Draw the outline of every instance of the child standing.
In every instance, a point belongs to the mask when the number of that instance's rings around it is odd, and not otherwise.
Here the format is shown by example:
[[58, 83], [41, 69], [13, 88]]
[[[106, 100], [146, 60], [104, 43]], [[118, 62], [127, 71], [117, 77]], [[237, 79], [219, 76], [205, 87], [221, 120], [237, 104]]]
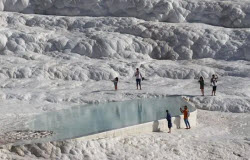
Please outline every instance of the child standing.
[[118, 88], [117, 86], [118, 84], [118, 77], [117, 77], [113, 80], [112, 81], [114, 82], [115, 90], [119, 89]]
[[200, 83], [200, 87], [202, 95], [203, 97], [204, 95], [204, 80], [202, 76], [201, 76], [199, 81], [198, 82]]

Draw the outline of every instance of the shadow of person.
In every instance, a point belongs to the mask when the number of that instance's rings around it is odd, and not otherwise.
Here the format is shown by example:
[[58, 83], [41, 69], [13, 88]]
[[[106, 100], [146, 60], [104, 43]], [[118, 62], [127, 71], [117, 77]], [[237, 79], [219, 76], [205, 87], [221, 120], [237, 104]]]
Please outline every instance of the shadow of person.
[[116, 91], [114, 90], [97, 90], [95, 91], [90, 92], [92, 93], [105, 92], [112, 91]]
[[[96, 90], [89, 93], [93, 93], [106, 92], [110, 92], [114, 91], [115, 93], [115, 90], [113, 89], [111, 90]], [[125, 89], [117, 89], [120, 90], [127, 90]]]
[[157, 121], [156, 119], [153, 123], [153, 124], [152, 128], [153, 132], [160, 132], [159, 123], [158, 119]]
[[181, 117], [182, 116], [176, 116], [174, 120], [174, 123], [177, 129], [180, 129]]

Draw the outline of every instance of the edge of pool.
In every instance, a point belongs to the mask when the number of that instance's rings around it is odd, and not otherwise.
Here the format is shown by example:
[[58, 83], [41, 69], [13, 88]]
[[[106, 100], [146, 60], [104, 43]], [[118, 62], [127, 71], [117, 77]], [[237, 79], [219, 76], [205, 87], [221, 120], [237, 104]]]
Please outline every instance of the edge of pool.
[[[116, 129], [104, 132], [86, 136], [75, 138], [77, 140], [86, 140], [99, 139], [116, 137], [121, 136], [126, 136], [144, 133], [155, 132], [166, 131], [168, 130], [167, 121], [166, 119], [161, 119], [159, 120], [158, 120], [141, 124], [130, 126], [118, 129]], [[191, 128], [196, 127], [197, 115], [197, 110], [194, 104], [189, 101], [189, 98], [182, 96], [181, 99], [188, 107], [189, 108], [193, 108], [193, 110], [194, 111], [190, 112], [189, 120], [191, 127]], [[186, 127], [183, 119], [183, 115], [179, 115], [179, 116], [172, 117], [172, 125], [173, 123], [172, 129], [177, 129], [184, 128]]]

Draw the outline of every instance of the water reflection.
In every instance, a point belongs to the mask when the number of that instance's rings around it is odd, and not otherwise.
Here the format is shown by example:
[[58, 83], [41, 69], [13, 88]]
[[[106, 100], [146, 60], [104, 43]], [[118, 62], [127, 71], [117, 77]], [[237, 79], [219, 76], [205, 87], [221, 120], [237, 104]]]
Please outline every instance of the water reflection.
[[[73, 107], [70, 109], [55, 112], [51, 112], [37, 116], [34, 121], [29, 124], [29, 128], [33, 130], [45, 130], [54, 131], [55, 135], [46, 139], [50, 141], [53, 140], [59, 140], [79, 137], [111, 130], [144, 123], [154, 121], [165, 118], [165, 110], [168, 109], [173, 116], [177, 116], [181, 114], [179, 110], [180, 106], [187, 105], [180, 97], [167, 97], [165, 98], [159, 98], [147, 99], [135, 100], [120, 102], [115, 102], [100, 104], [95, 104], [83, 106]], [[194, 110], [191, 107], [190, 111]]]

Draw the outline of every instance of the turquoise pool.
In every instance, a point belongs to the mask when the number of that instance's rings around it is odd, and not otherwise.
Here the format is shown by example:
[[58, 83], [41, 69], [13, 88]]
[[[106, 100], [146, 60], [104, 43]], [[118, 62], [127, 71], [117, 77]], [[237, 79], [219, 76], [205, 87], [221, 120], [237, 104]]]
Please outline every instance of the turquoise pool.
[[[54, 133], [51, 137], [32, 141], [32, 142], [51, 141], [62, 140], [76, 138], [89, 135], [111, 130], [144, 123], [149, 122], [156, 120], [164, 119], [166, 114], [165, 110], [168, 109], [173, 116], [181, 115], [179, 108], [185, 105], [189, 105], [179, 96], [174, 96], [170, 97], [160, 98], [142, 99], [119, 102], [112, 102], [100, 104], [93, 104], [81, 106], [73, 107], [69, 109], [58, 111], [45, 113], [37, 116], [27, 125], [30, 130], [44, 130], [53, 131]], [[191, 112], [195, 110], [193, 107], [189, 106], [189, 109]]]

